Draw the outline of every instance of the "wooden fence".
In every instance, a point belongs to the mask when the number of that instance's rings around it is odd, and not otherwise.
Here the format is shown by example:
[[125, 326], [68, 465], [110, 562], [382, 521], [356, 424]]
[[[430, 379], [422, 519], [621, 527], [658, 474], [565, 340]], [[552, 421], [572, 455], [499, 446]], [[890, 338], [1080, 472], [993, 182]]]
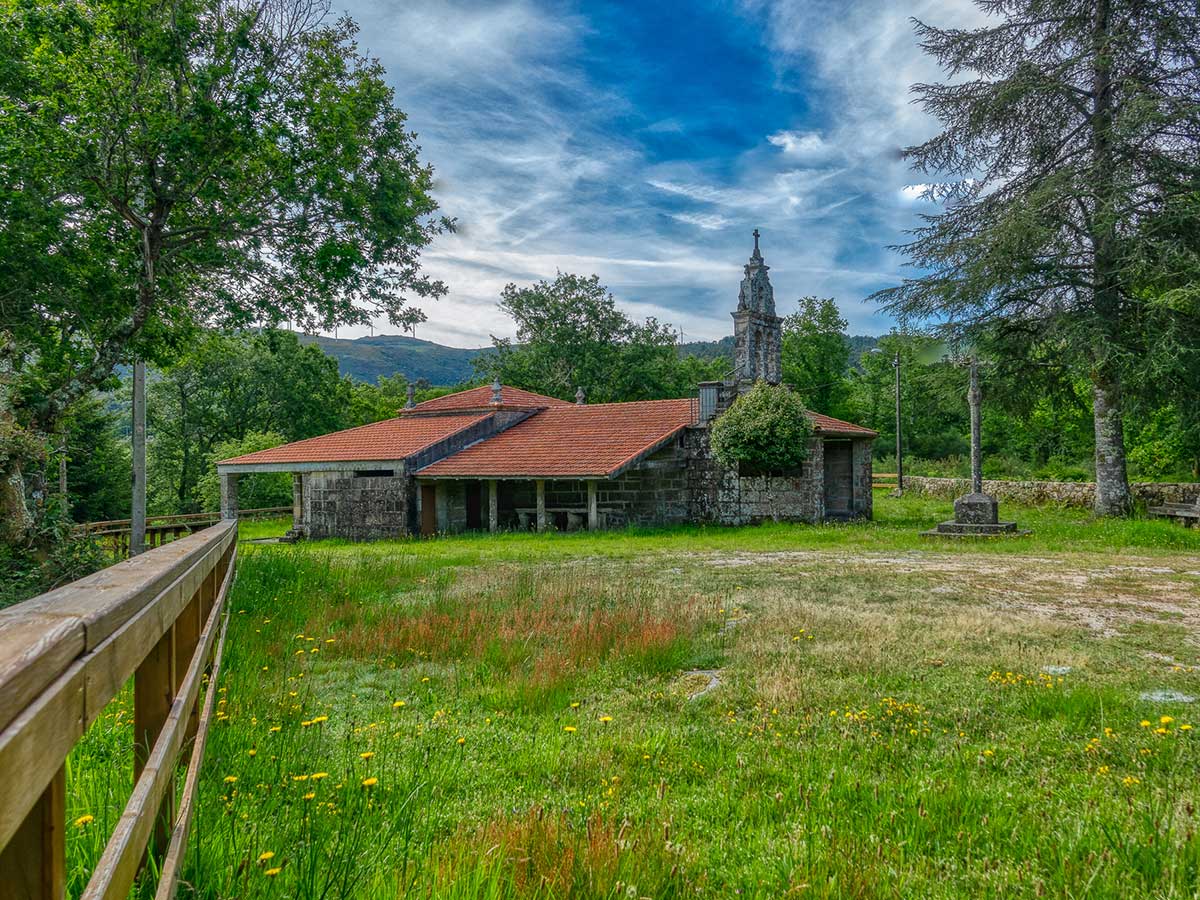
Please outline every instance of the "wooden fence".
[[895, 490], [898, 486], [898, 478], [896, 473], [873, 473], [873, 482], [872, 487], [878, 489], [890, 489]]
[[[221, 515], [218, 511], [193, 514], [158, 516], [148, 516], [146, 524], [146, 548], [153, 548], [221, 521]], [[85, 523], [75, 526], [74, 533], [94, 537], [109, 545], [117, 557], [128, 556], [132, 525], [132, 519], [120, 519]], [[238, 519], [251, 519], [290, 515], [294, 512], [292, 506], [246, 509], [238, 511]]]
[[[88, 900], [126, 897], [149, 852], [158, 862], [157, 900], [173, 897], [186, 847], [227, 623], [225, 602], [236, 559], [237, 521], [224, 521], [0, 612], [0, 899], [61, 900], [65, 890], [65, 762], [76, 742], [132, 676], [134, 680], [134, 789], [82, 896]], [[184, 758], [189, 762], [177, 809], [175, 775]], [[207, 674], [209, 687], [200, 710], [200, 690]]]

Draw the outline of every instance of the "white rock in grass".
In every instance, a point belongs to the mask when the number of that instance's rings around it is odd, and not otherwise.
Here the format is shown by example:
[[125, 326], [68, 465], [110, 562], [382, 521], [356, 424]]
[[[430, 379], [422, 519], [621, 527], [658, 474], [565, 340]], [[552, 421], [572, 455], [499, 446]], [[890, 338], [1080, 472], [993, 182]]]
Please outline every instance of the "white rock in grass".
[[1194, 702], [1196, 698], [1192, 696], [1173, 690], [1159, 690], [1155, 691], [1144, 692], [1140, 694], [1140, 699], [1145, 701], [1156, 702], [1167, 702], [1190, 703]]
[[1041, 672], [1048, 675], [1059, 676], [1067, 674], [1071, 671], [1073, 667], [1068, 665], [1053, 665], [1042, 667]]

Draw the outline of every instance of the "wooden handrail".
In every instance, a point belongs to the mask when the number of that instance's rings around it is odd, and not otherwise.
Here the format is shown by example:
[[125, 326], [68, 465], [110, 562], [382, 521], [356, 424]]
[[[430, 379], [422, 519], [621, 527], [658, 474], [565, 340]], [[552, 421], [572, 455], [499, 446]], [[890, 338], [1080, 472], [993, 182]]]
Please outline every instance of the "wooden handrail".
[[159, 896], [168, 896], [175, 885], [163, 886], [166, 877], [177, 878], [188, 822], [194, 804], [185, 801], [180, 817], [174, 813], [174, 777], [185, 748], [191, 746], [191, 766], [198, 770], [209, 717], [198, 715], [198, 696], [206, 668], [214, 666], [213, 648], [223, 646], [226, 595], [235, 570], [237, 522], [228, 520], [110, 567], [71, 584], [0, 611], [0, 900], [12, 897], [61, 900], [65, 889], [65, 762], [74, 745], [132, 675], [134, 679], [134, 757], [136, 781], [133, 792], [83, 895], [88, 899], [126, 897], [152, 841], [157, 856], [170, 848], [176, 863], [165, 869]]
[[[220, 520], [221, 516], [220, 512], [205, 512], [201, 513], [154, 516], [147, 516], [147, 528], [162, 526], [212, 523]], [[110, 534], [131, 530], [132, 518], [119, 520], [105, 520], [76, 524], [73, 529], [88, 534]], [[290, 506], [275, 507], [244, 509], [238, 511], [238, 518], [251, 518], [257, 516], [279, 514], [291, 514], [294, 508]]]

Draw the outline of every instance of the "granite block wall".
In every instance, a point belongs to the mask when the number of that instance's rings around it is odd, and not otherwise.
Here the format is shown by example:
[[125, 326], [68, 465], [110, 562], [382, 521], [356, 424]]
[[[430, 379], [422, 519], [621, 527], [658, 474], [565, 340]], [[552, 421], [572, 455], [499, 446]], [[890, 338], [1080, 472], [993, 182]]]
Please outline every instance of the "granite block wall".
[[360, 540], [402, 536], [409, 533], [409, 508], [412, 501], [412, 480], [402, 474], [390, 476], [355, 477], [353, 472], [319, 472], [304, 475], [302, 494], [304, 535], [311, 538], [337, 537]]
[[[1095, 484], [1091, 482], [1064, 482], [985, 480], [983, 484], [984, 491], [1000, 500], [1029, 505], [1044, 504], [1089, 508], [1094, 504]], [[1171, 503], [1192, 503], [1200, 501], [1200, 483], [1157, 483], [1135, 482], [1130, 485], [1135, 500], [1149, 506]], [[905, 475], [904, 490], [913, 494], [944, 499], [953, 499], [970, 491], [969, 479], [922, 477]]]

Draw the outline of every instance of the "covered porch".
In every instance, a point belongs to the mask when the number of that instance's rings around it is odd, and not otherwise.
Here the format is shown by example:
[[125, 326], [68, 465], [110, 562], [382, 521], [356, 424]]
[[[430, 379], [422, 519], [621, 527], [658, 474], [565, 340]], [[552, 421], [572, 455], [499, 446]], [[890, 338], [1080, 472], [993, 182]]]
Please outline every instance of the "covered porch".
[[625, 522], [627, 502], [616, 495], [613, 480], [605, 478], [582, 479], [418, 477], [420, 530], [423, 535], [460, 531], [548, 531], [602, 530]]

